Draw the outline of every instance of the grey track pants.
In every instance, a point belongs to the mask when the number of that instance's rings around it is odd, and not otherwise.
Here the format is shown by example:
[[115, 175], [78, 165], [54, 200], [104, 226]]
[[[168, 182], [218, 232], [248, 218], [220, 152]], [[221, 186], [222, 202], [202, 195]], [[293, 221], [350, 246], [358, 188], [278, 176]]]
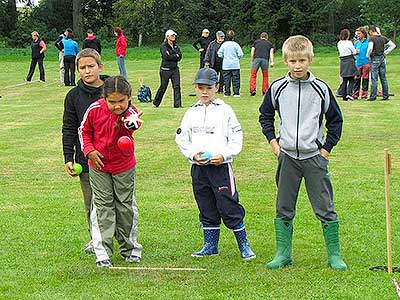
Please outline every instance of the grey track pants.
[[337, 215], [334, 207], [333, 198], [333, 191], [331, 182], [329, 177], [328, 166], [328, 160], [321, 155], [318, 155], [308, 159], [298, 160], [291, 157], [282, 151], [278, 159], [278, 166], [276, 176], [276, 181], [278, 189], [276, 205], [276, 218], [293, 219], [296, 213], [296, 205], [301, 182], [303, 177], [305, 180], [305, 184], [308, 196], [316, 217], [323, 222], [328, 221], [333, 221], [337, 220]]
[[135, 196], [135, 168], [119, 174], [104, 173], [93, 168], [90, 168], [90, 182], [93, 192], [93, 207], [91, 212], [92, 234], [92, 239], [97, 261], [102, 261], [110, 258], [113, 253], [113, 237], [115, 236], [119, 244], [119, 252], [124, 258], [133, 255], [141, 257], [142, 247], [137, 241], [138, 229], [138, 213]]

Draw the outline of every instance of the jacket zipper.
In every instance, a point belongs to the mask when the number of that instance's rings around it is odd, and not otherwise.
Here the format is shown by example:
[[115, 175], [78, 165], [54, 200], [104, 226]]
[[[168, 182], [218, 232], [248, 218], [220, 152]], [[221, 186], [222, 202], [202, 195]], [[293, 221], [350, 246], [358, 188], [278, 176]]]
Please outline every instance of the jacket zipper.
[[299, 79], [299, 84], [298, 99], [297, 116], [297, 128], [296, 137], [296, 146], [297, 158], [299, 158], [299, 129], [300, 111], [300, 102], [301, 86], [301, 82]]

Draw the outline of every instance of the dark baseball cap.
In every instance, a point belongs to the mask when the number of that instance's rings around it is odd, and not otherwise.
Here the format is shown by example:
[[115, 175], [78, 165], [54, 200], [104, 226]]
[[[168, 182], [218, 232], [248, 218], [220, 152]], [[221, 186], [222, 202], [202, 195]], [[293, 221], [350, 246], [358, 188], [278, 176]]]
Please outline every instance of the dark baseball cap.
[[214, 69], [210, 68], [202, 68], [197, 72], [194, 82], [193, 80], [193, 84], [200, 84], [213, 85], [217, 83], [218, 81], [218, 77], [217, 73]]

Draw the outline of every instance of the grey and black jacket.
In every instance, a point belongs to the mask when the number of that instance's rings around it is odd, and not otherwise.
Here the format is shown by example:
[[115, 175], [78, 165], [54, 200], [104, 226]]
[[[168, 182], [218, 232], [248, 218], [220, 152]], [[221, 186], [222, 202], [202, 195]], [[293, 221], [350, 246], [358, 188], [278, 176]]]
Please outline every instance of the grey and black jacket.
[[[326, 83], [316, 78], [313, 74], [309, 72], [309, 78], [305, 80], [292, 79], [288, 73], [286, 76], [276, 80], [272, 83], [264, 98], [263, 102], [259, 109], [260, 114], [259, 119], [263, 133], [269, 142], [275, 138], [277, 139], [282, 151], [292, 157], [300, 160], [309, 158], [319, 154], [319, 149], [322, 148], [331, 153], [332, 148], [337, 144], [341, 136], [343, 120], [341, 111], [332, 92]], [[275, 111], [277, 111], [279, 118], [279, 126], [278, 135], [275, 134]], [[325, 117], [326, 139], [324, 136], [324, 130], [323, 125]]]

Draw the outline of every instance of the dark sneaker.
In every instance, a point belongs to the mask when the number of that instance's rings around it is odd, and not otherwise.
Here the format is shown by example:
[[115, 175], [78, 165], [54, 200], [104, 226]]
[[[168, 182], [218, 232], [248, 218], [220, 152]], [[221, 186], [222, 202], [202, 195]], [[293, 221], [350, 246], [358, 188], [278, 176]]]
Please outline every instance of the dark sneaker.
[[389, 101], [389, 97], [385, 97], [387, 98], [382, 98], [382, 101]]
[[139, 263], [141, 260], [141, 258], [137, 256], [133, 255], [131, 255], [125, 258], [126, 263], [127, 262], [132, 263]]
[[370, 98], [368, 99], [366, 100], [368, 101], [376, 101], [376, 98]]
[[94, 248], [92, 242], [93, 241], [89, 241], [86, 246], [85, 245], [84, 252], [89, 255], [96, 253], [94, 252]]
[[251, 96], [255, 96], [256, 95], [256, 91], [252, 91], [250, 94]]
[[112, 267], [112, 264], [110, 260], [102, 260], [104, 261], [100, 261], [96, 262], [96, 266], [100, 268], [107, 268]]

